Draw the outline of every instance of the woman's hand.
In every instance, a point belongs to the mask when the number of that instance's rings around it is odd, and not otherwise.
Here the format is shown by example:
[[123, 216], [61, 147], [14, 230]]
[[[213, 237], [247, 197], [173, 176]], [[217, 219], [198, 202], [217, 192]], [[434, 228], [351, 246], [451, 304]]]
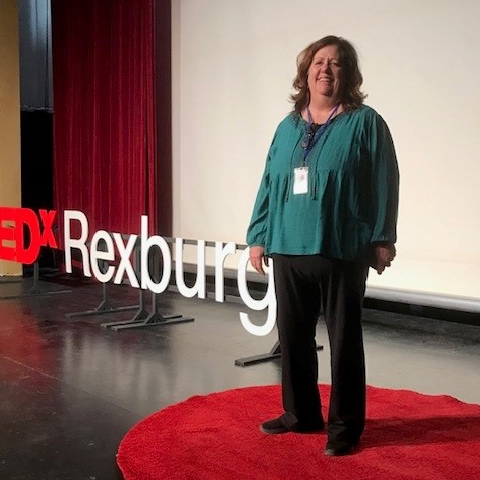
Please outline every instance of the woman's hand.
[[265, 257], [264, 252], [264, 246], [251, 246], [250, 249], [249, 256], [251, 264], [256, 271], [261, 274], [265, 276], [265, 272], [263, 269], [263, 264], [268, 265], [268, 257]]
[[386, 267], [390, 267], [391, 263], [394, 259], [396, 255], [396, 249], [393, 243], [383, 244], [374, 245], [372, 255], [372, 261], [370, 266], [376, 270], [378, 274], [382, 274]]

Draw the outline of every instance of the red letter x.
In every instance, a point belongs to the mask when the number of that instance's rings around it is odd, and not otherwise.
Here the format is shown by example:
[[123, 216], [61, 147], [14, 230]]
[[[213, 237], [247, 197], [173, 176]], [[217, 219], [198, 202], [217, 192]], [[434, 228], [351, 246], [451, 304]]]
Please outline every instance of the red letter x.
[[45, 246], [49, 245], [53, 248], [57, 248], [57, 243], [53, 231], [53, 223], [57, 212], [53, 210], [49, 211], [40, 209], [39, 211], [40, 217], [44, 227], [44, 230], [42, 234], [40, 245]]

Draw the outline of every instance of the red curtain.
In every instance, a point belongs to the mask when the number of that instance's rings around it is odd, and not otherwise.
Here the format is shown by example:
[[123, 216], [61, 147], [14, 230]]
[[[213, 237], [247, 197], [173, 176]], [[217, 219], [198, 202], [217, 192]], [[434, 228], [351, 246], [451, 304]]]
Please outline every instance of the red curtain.
[[140, 233], [140, 215], [149, 215], [150, 232], [167, 234], [171, 232], [158, 232], [157, 186], [159, 175], [156, 155], [156, 44], [155, 19], [158, 0], [88, 0], [76, 1], [52, 0], [52, 30], [54, 109], [54, 204], [60, 215], [66, 209], [80, 210], [87, 215], [91, 232], [102, 229], [124, 233]]

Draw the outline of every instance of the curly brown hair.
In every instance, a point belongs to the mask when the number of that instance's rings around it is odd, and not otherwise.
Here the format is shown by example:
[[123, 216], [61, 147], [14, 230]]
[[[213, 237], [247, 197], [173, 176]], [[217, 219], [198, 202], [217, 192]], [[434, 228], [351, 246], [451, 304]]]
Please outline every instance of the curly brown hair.
[[353, 110], [359, 107], [367, 96], [360, 91], [363, 80], [358, 63], [358, 56], [356, 50], [350, 42], [340, 37], [329, 35], [311, 44], [302, 51], [297, 58], [297, 74], [293, 81], [293, 88], [297, 91], [290, 96], [290, 100], [294, 103], [294, 109], [295, 113], [300, 114], [308, 106], [309, 100], [309, 91], [307, 83], [308, 70], [315, 55], [320, 49], [330, 45], [334, 45], [338, 48], [340, 64], [342, 68], [342, 78], [340, 90], [340, 100], [345, 110]]

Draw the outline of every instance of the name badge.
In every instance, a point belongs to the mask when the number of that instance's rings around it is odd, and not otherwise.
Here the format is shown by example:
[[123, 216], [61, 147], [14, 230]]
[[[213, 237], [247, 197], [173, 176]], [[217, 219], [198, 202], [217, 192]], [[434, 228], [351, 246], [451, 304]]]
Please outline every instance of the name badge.
[[294, 169], [294, 177], [293, 194], [295, 195], [308, 193], [308, 166], [303, 166]]

